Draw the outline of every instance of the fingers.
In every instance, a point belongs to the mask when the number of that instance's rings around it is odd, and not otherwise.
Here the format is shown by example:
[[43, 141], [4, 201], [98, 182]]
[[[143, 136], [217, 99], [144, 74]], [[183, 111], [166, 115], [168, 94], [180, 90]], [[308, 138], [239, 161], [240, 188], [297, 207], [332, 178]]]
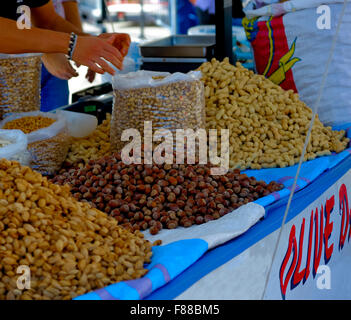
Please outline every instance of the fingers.
[[112, 75], [116, 74], [115, 73], [115, 70], [104, 60], [101, 58], [97, 58], [94, 60], [96, 60], [95, 62], [105, 71]]
[[73, 77], [77, 77], [78, 75], [79, 74], [74, 71], [72, 74], [72, 71], [65, 70], [61, 70], [63, 71], [58, 72], [55, 74], [54, 75], [58, 78], [62, 80], [68, 80], [72, 78]]
[[96, 73], [90, 69], [88, 69], [88, 71], [85, 77], [87, 78], [89, 82], [93, 82], [95, 78]]
[[77, 77], [79, 75], [76, 70], [75, 70], [72, 66], [68, 61], [67, 68], [65, 71], [70, 77]]
[[94, 81], [96, 73], [90, 69], [89, 68], [86, 75], [86, 79], [91, 83]]
[[108, 61], [112, 63], [114, 66], [120, 70], [122, 70], [123, 66], [123, 62], [116, 57], [112, 54], [106, 51], [104, 51], [103, 54], [103, 58], [104, 58]]
[[108, 41], [106, 41], [108, 45], [104, 47], [105, 50], [109, 52], [115, 56], [116, 56], [116, 58], [122, 62], [123, 62], [123, 58], [124, 58], [120, 51], [114, 46], [113, 45], [113, 37], [110, 38], [106, 40]]
[[86, 67], [87, 65], [90, 69], [96, 73], [103, 74], [105, 73], [105, 71], [93, 62], [91, 61], [87, 63], [86, 62]]

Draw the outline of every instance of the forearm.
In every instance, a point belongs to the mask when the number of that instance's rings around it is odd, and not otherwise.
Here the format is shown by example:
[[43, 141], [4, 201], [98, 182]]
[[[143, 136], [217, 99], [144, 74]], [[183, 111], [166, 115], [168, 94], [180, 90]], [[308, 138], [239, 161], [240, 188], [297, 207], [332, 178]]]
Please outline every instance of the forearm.
[[49, 3], [41, 7], [36, 8], [32, 8], [32, 19], [35, 25], [40, 28], [52, 30], [60, 32], [70, 33], [73, 32], [79, 35], [89, 35], [84, 33], [81, 28], [76, 26], [63, 18], [58, 14], [56, 12], [51, 2]]
[[69, 34], [61, 32], [56, 32], [54, 31], [41, 29], [33, 27], [30, 29], [18, 29], [17, 26], [16, 21], [4, 18], [0, 18], [0, 53], [24, 53], [31, 52], [52, 53], [56, 52], [59, 53], [67, 53], [69, 41]]
[[78, 3], [75, 1], [65, 1], [64, 3], [63, 1], [63, 6], [65, 14], [65, 19], [69, 22], [71, 23], [78, 28], [82, 33], [83, 31], [79, 10]]
[[62, 16], [57, 15], [54, 19], [52, 19], [51, 25], [47, 26], [49, 28], [48, 29], [57, 31], [62, 32], [70, 33], [73, 32], [79, 35], [89, 35], [85, 33], [84, 33], [81, 27], [78, 27], [61, 17]]

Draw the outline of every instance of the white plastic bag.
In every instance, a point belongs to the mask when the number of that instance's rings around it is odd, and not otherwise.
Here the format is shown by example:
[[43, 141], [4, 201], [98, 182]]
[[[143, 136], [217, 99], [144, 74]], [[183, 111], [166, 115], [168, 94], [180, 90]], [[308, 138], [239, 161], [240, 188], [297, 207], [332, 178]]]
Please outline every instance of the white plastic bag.
[[22, 112], [35, 111], [40, 109], [40, 96], [41, 64], [41, 53], [27, 53], [25, 54], [0, 54], [0, 121], [6, 113]]
[[169, 84], [176, 83], [180, 81], [191, 81], [200, 80], [202, 76], [201, 71], [191, 71], [185, 74], [186, 73], [175, 72], [177, 73], [161, 72], [149, 71], [143, 70], [139, 70], [139, 71], [127, 73], [128, 74], [116, 74], [112, 80], [113, 88], [119, 90], [136, 89], [140, 88], [157, 87]]
[[30, 155], [27, 150], [28, 141], [26, 135], [22, 131], [18, 130], [6, 130], [0, 129], [0, 141], [4, 140], [9, 142], [9, 144], [3, 147], [0, 147], [0, 159], [4, 158], [8, 160], [18, 161], [21, 165], [28, 166], [30, 161]]
[[66, 158], [71, 141], [71, 137], [69, 136], [66, 121], [64, 114], [59, 111], [56, 113], [51, 113], [37, 111], [33, 112], [29, 112], [12, 114], [5, 117], [5, 119], [0, 122], [0, 128], [4, 128], [5, 124], [13, 120], [31, 116], [40, 116], [56, 120], [53, 124], [48, 127], [37, 130], [30, 133], [26, 134], [28, 141], [28, 150], [31, 155], [31, 159], [30, 166], [35, 170], [45, 175], [51, 175], [60, 169]]
[[[291, 89], [299, 93], [300, 97], [309, 107], [314, 108], [316, 103], [328, 59], [344, 4], [344, 0], [293, 0], [280, 3], [264, 0], [251, 0], [244, 10], [246, 15], [244, 25], [254, 52], [256, 69], [258, 73], [264, 75], [286, 90]], [[351, 116], [351, 37], [348, 32], [351, 28], [351, 2], [348, 1], [341, 25], [325, 84], [325, 88], [319, 104], [318, 114], [321, 121], [326, 125], [342, 125], [350, 122]]]
[[201, 128], [205, 128], [205, 106], [204, 85], [200, 79], [202, 75], [201, 71], [192, 71], [188, 73], [174, 73], [146, 71], [142, 71], [132, 72], [127, 74], [115, 75], [112, 82], [114, 91], [114, 103], [112, 112], [110, 136], [111, 146], [111, 151], [116, 152], [120, 152], [127, 142], [122, 142], [122, 135], [124, 130], [132, 128], [137, 130], [143, 135], [144, 129], [147, 121], [152, 122], [152, 130], [168, 129], [174, 135], [177, 129], [191, 129], [196, 130]]

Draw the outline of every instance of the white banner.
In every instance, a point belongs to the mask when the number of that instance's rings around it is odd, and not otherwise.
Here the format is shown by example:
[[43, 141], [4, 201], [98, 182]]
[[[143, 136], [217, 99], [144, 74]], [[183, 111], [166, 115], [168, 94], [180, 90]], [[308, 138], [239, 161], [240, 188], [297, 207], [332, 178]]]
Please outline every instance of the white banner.
[[[351, 278], [349, 274], [351, 263], [351, 169], [293, 219], [285, 224], [265, 292], [264, 299], [351, 299]], [[176, 298], [178, 299], [261, 299], [263, 295], [270, 265], [280, 229], [273, 232], [231, 260], [205, 276]], [[283, 207], [281, 215], [285, 214]]]
[[351, 214], [349, 201], [351, 188], [351, 170], [339, 180], [295, 218], [285, 225], [266, 291], [265, 299], [351, 299], [351, 278], [349, 273], [351, 264], [351, 245], [350, 241], [351, 233]]

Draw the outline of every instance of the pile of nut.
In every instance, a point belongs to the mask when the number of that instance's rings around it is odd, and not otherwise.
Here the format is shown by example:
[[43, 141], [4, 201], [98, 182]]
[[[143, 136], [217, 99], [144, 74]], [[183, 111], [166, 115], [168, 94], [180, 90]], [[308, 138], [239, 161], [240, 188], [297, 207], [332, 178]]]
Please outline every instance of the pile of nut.
[[241, 173], [238, 169], [221, 176], [210, 174], [210, 166], [197, 164], [192, 165], [184, 164], [165, 164], [161, 165], [133, 164], [127, 165], [121, 161], [120, 153], [94, 161], [90, 161], [83, 169], [72, 169], [53, 178], [53, 182], [60, 184], [70, 184], [73, 196], [80, 201], [87, 201], [93, 206], [115, 217], [123, 227], [135, 230], [148, 230], [152, 234], [156, 234], [163, 228], [173, 229], [178, 226], [189, 227], [195, 224], [200, 224], [219, 218], [245, 204], [283, 188], [283, 185], [273, 182], [267, 184], [263, 181], [258, 181], [254, 178]]
[[83, 167], [90, 160], [95, 160], [110, 154], [110, 125], [111, 115], [107, 113], [106, 115], [106, 119], [95, 129], [93, 133], [86, 137], [82, 138], [74, 138], [71, 145], [67, 155], [66, 162], [65, 166], [70, 166], [75, 165], [79, 167]]
[[[111, 152], [120, 152], [127, 142], [123, 142], [121, 138], [124, 130], [132, 128], [138, 130], [143, 137], [144, 125], [145, 121], [152, 121], [152, 127], [154, 130], [163, 129], [167, 129], [174, 133], [176, 129], [186, 129], [190, 128], [194, 130], [201, 128], [205, 128], [205, 112], [204, 89], [202, 82], [195, 79], [191, 81], [181, 81], [157, 85], [158, 86], [118, 90], [114, 90], [114, 104], [111, 122]], [[162, 81], [163, 77], [160, 79], [153, 79]]]
[[0, 88], [1, 86], [0, 95], [0, 120], [2, 119], [4, 114], [9, 113], [35, 111], [40, 110], [40, 86], [41, 64], [41, 59], [39, 55], [34, 56], [16, 57], [10, 57], [6, 58], [0, 57]]
[[[21, 166], [16, 162], [0, 160], [0, 299], [70, 299], [96, 289], [121, 281], [139, 278], [147, 273], [143, 263], [149, 262], [152, 255], [151, 243], [145, 240], [140, 232], [132, 233], [125, 229], [118, 226], [116, 220], [86, 203], [81, 203], [72, 197], [68, 186], [61, 186], [51, 183], [43, 176], [27, 167]], [[20, 265], [30, 268], [30, 290], [19, 290], [17, 286], [17, 269]]]
[[2, 129], [15, 129], [20, 130], [26, 134], [30, 133], [37, 130], [51, 126], [56, 120], [51, 118], [39, 116], [24, 116], [26, 117], [19, 118], [5, 123], [5, 124]]
[[[307, 133], [312, 117], [312, 110], [306, 106], [292, 90], [286, 91], [263, 76], [257, 74], [243, 67], [238, 62], [236, 66], [231, 65], [227, 58], [220, 62], [213, 58], [211, 62], [206, 62], [198, 69], [202, 71], [203, 76], [202, 80], [205, 86], [206, 108], [206, 123], [208, 129], [230, 129], [230, 167], [243, 169], [250, 168], [255, 169], [292, 166], [298, 162], [302, 152]], [[346, 148], [349, 141], [345, 136], [345, 131], [334, 131], [329, 127], [325, 127], [316, 116], [310, 140], [304, 160], [310, 160], [322, 155], [330, 155], [332, 151], [340, 152]]]

